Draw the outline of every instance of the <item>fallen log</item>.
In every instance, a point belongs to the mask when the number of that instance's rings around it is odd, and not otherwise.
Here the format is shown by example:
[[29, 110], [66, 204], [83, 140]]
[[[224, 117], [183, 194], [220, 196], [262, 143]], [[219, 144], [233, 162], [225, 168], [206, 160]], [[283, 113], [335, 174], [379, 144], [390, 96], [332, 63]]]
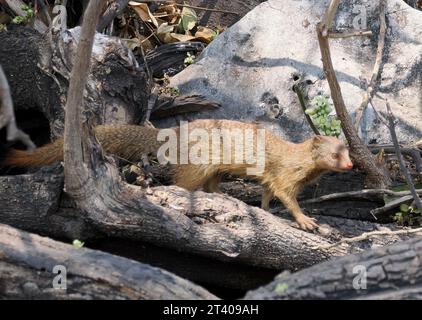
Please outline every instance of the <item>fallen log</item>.
[[[0, 299], [7, 299], [149, 299], [216, 299], [216, 297], [204, 289], [190, 282], [163, 270], [130, 260], [90, 249], [79, 248], [12, 228], [4, 225], [0, 225]], [[60, 274], [54, 270], [61, 270]]]
[[[340, 218], [317, 216], [318, 222], [328, 226], [323, 226], [321, 234], [311, 234], [297, 229], [288, 212], [281, 218], [223, 194], [212, 194], [201, 192], [192, 193], [174, 186], [164, 186], [146, 189], [119, 183], [115, 185], [110, 182], [103, 184], [98, 192], [102, 193], [100, 199], [113, 205], [113, 213], [103, 217], [103, 208], [95, 215], [85, 215], [81, 210], [76, 208], [74, 202], [62, 193], [63, 187], [63, 174], [55, 167], [32, 174], [0, 177], [0, 222], [30, 231], [58, 238], [90, 240], [110, 236], [131, 240], [139, 240], [159, 246], [219, 260], [280, 270], [286, 269], [295, 270], [306, 267], [333, 257], [397, 241], [406, 237], [381, 237], [365, 242], [328, 250], [312, 250], [315, 245], [326, 246], [345, 237], [355, 236], [363, 232], [378, 230], [381, 226], [374, 223]], [[393, 229], [393, 225], [386, 225], [382, 227]], [[117, 192], [122, 192], [121, 196], [115, 199]]]
[[357, 254], [335, 259], [292, 274], [285, 272], [281, 274], [271, 283], [265, 286], [247, 293], [244, 299], [381, 299], [420, 299], [422, 295], [422, 275], [420, 271], [422, 266], [422, 241], [419, 237], [407, 241]]

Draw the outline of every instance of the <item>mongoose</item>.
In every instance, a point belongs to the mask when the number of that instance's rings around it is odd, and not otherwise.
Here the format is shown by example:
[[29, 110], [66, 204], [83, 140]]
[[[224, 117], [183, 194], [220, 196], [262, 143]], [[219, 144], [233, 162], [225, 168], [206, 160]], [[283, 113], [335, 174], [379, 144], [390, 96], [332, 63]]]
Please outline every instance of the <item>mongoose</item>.
[[[264, 188], [262, 199], [262, 208], [268, 210], [270, 201], [274, 197], [279, 199], [291, 213], [300, 227], [305, 230], [312, 230], [318, 226], [313, 219], [306, 216], [299, 207], [296, 197], [301, 187], [306, 184], [315, 181], [323, 174], [329, 171], [343, 172], [352, 169], [353, 165], [349, 157], [348, 149], [342, 141], [334, 137], [316, 136], [298, 144], [285, 141], [269, 131], [261, 128], [259, 125], [227, 120], [197, 120], [188, 124], [187, 132], [190, 137], [187, 148], [182, 147], [183, 126], [170, 128], [174, 132], [180, 143], [176, 143], [177, 158], [172, 167], [172, 176], [174, 184], [191, 191], [202, 188], [207, 192], [219, 192], [218, 186], [224, 174], [229, 174], [244, 178], [248, 177], [257, 180]], [[116, 155], [130, 161], [140, 161], [143, 155], [152, 154], [158, 156], [160, 148], [170, 140], [158, 141], [160, 129], [130, 125], [119, 126], [96, 126], [95, 133], [97, 138], [106, 153]], [[63, 140], [59, 139], [54, 142], [39, 148], [31, 152], [11, 149], [6, 155], [1, 165], [26, 167], [45, 165], [63, 159]], [[238, 154], [259, 155], [259, 131], [264, 133], [262, 161], [261, 172], [250, 173], [250, 169], [256, 168], [258, 157], [255, 163], [236, 160], [236, 143], [226, 145], [221, 134], [212, 142], [213, 133], [217, 132], [221, 133], [225, 130], [231, 134], [233, 139], [243, 137], [243, 147]], [[206, 163], [182, 162], [187, 153], [198, 155], [202, 152]], [[206, 152], [199, 150], [194, 138], [190, 136], [195, 133], [197, 139], [202, 136]], [[246, 131], [254, 133], [246, 139]], [[223, 159], [230, 149], [228, 158]], [[221, 143], [212, 144], [216, 141]]]

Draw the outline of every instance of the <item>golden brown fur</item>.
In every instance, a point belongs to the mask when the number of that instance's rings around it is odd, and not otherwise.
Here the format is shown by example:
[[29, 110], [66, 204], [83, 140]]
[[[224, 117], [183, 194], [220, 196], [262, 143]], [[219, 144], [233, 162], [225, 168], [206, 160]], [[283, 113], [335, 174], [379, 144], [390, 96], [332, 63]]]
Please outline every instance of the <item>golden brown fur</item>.
[[[256, 164], [234, 163], [234, 146], [232, 146], [232, 156], [229, 164], [223, 164], [220, 157], [216, 164], [174, 164], [172, 174], [174, 183], [179, 186], [192, 191], [202, 188], [208, 192], [219, 192], [218, 185], [223, 175], [227, 173], [241, 177], [251, 177], [258, 181], [264, 188], [262, 207], [268, 210], [270, 200], [274, 197], [279, 199], [292, 214], [299, 226], [306, 230], [311, 230], [317, 226], [314, 220], [304, 215], [297, 202], [296, 197], [302, 185], [316, 180], [324, 173], [328, 171], [343, 171], [351, 169], [352, 165], [350, 161], [347, 149], [341, 141], [335, 138], [318, 136], [307, 140], [302, 143], [296, 144], [283, 140], [266, 130], [265, 135], [265, 166], [261, 175], [248, 175], [247, 169], [257, 166]], [[138, 126], [122, 125], [124, 126], [99, 126], [95, 128], [95, 134], [106, 153], [113, 154], [125, 159], [138, 162], [144, 154], [154, 154], [164, 142], [157, 142], [158, 129]], [[63, 159], [63, 139], [54, 142], [31, 152], [13, 150], [6, 158], [4, 165], [21, 166], [39, 166]], [[196, 128], [205, 129], [210, 133], [212, 129], [233, 129], [242, 130], [249, 129], [256, 133], [260, 129], [258, 125], [226, 120], [198, 120], [188, 124], [190, 133]], [[252, 141], [244, 144], [245, 152], [250, 151], [256, 155], [256, 145], [257, 139], [255, 134]], [[223, 143], [220, 143], [220, 156], [223, 155]], [[176, 132], [178, 138], [181, 134], [177, 126]], [[190, 151], [195, 142], [190, 142], [189, 147]], [[208, 151], [212, 159], [211, 146]], [[180, 163], [180, 154], [177, 161]]]

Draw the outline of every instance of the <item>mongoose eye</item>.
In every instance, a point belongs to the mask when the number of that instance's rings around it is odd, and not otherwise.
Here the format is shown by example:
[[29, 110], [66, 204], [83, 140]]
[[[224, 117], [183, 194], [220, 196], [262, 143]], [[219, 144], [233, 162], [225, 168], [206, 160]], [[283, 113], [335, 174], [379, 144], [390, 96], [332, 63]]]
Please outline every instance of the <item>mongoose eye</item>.
[[340, 158], [340, 155], [336, 153], [332, 153], [331, 155], [332, 159], [337, 160]]

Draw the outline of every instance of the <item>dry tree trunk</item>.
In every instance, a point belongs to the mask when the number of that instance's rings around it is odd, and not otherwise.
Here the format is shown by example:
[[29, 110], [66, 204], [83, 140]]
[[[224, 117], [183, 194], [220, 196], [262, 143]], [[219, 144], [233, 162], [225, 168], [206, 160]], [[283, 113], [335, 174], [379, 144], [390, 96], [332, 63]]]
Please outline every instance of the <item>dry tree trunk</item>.
[[[25, 232], [0, 224], [0, 299], [137, 299], [217, 299], [214, 295], [202, 288], [167, 272], [144, 264], [98, 251], [82, 248], [78, 248]], [[62, 279], [59, 284], [67, 288], [53, 287], [53, 283], [58, 276], [54, 268], [60, 268]]]

